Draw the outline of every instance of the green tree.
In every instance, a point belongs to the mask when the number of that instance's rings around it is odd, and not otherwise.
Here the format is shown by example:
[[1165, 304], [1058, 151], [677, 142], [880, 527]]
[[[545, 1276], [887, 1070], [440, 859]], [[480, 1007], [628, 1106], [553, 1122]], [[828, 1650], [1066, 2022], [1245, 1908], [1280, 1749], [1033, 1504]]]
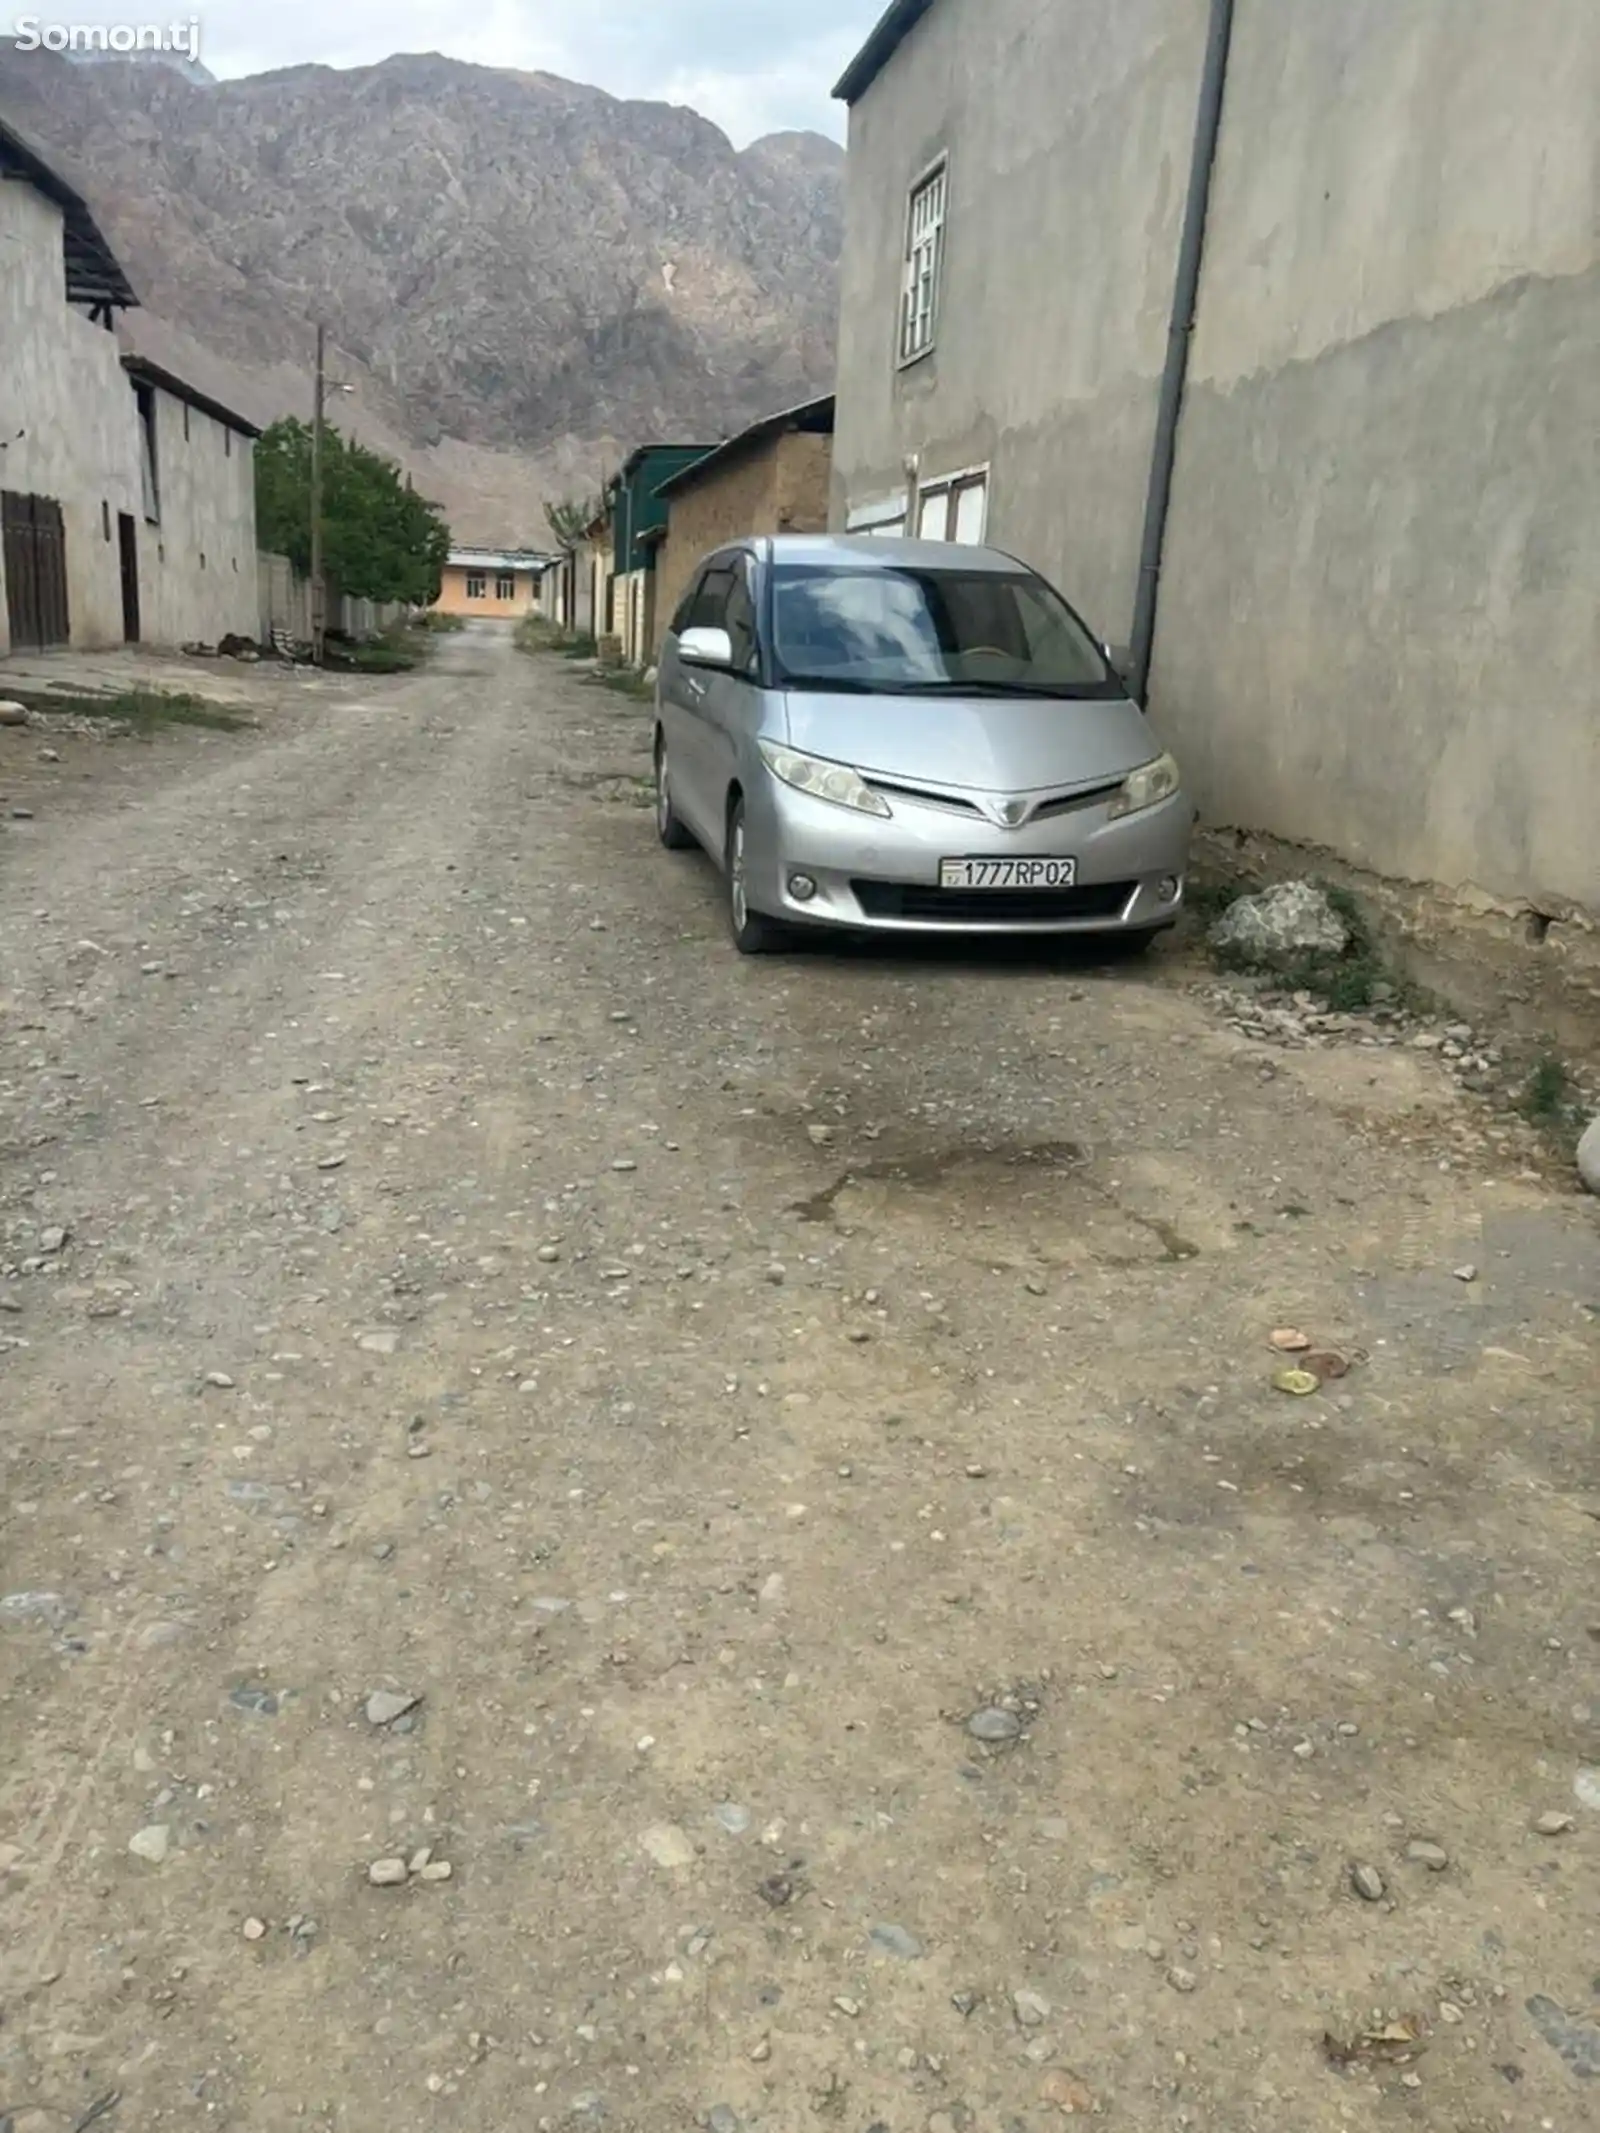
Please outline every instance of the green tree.
[[[337, 589], [357, 598], [427, 604], [437, 596], [450, 544], [449, 529], [437, 507], [416, 494], [395, 462], [343, 438], [335, 428], [326, 427], [323, 442], [324, 569]], [[263, 549], [286, 555], [302, 574], [310, 570], [311, 428], [304, 422], [285, 418], [268, 429], [257, 443], [255, 458], [258, 539]]]
[[575, 548], [585, 530], [601, 512], [602, 500], [597, 496], [569, 496], [546, 504], [546, 517], [551, 531], [560, 547]]

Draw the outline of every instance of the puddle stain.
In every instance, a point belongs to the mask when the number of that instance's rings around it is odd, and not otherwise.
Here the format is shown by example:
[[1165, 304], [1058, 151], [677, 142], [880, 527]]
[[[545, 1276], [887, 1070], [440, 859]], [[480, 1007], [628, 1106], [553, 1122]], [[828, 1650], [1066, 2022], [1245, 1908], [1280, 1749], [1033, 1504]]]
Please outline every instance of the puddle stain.
[[[829, 1185], [791, 1205], [790, 1211], [804, 1222], [820, 1224], [836, 1222], [838, 1200], [850, 1189], [879, 1184], [932, 1193], [962, 1172], [1001, 1174], [1027, 1172], [1072, 1176], [1079, 1185], [1096, 1195], [1106, 1206], [1153, 1237], [1160, 1246], [1162, 1263], [1179, 1264], [1199, 1258], [1201, 1248], [1165, 1219], [1128, 1208], [1087, 1174], [1088, 1155], [1079, 1143], [1055, 1140], [1036, 1143], [990, 1143], [963, 1145], [919, 1155], [879, 1158], [850, 1166]], [[1116, 1268], [1133, 1269], [1150, 1262], [1136, 1257], [1103, 1255], [1101, 1263]]]

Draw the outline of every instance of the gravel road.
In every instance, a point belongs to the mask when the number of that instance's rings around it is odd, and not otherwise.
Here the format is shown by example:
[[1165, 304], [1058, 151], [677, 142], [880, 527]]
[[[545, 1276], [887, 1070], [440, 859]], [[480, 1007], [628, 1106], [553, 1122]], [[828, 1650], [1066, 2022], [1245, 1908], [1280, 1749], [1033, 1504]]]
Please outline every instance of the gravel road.
[[[420, 675], [297, 699], [264, 674], [258, 730], [127, 745], [0, 732], [0, 2109], [21, 2133], [98, 2126], [763, 2133], [1039, 2133], [1070, 2118], [1216, 2133], [1575, 2127], [1600, 2104], [1600, 1613], [1595, 1432], [1600, 1228], [1467, 1105], [1436, 1056], [1347, 1036], [1289, 1048], [1240, 1035], [1183, 959], [844, 951], [743, 963], [727, 948], [711, 870], [654, 843], [643, 708], [481, 630], [448, 640]], [[1278, 1328], [1350, 1363], [1307, 1398], [1276, 1390]]]

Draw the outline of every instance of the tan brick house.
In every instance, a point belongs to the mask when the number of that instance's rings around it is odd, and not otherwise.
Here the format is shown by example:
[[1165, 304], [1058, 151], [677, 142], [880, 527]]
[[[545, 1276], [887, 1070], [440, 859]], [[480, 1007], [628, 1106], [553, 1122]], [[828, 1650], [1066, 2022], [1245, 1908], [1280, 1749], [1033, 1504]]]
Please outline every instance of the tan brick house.
[[729, 439], [662, 483], [655, 492], [668, 506], [666, 528], [655, 539], [654, 583], [645, 637], [652, 657], [701, 557], [724, 541], [743, 535], [826, 531], [828, 520], [834, 404], [831, 394], [768, 417]]

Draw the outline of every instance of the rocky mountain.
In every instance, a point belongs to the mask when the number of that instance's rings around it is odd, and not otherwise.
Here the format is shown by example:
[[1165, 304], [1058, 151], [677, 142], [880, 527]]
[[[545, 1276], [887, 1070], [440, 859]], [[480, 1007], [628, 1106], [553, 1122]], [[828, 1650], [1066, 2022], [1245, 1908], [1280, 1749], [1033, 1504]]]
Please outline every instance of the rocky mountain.
[[108, 61], [89, 68], [0, 44], [0, 113], [33, 138], [88, 197], [143, 300], [129, 336], [175, 363], [184, 357], [261, 419], [306, 408], [313, 320], [327, 321], [335, 376], [355, 389], [334, 414], [366, 441], [398, 452], [449, 510], [460, 538], [541, 540], [542, 495], [593, 482], [637, 442], [716, 438], [831, 382], [836, 267], [841, 235], [842, 151], [819, 135], [776, 134], [739, 153], [715, 126], [687, 109], [614, 97], [549, 75], [484, 69], [427, 54], [344, 72], [311, 65], [219, 84], [189, 80], [171, 68]]

